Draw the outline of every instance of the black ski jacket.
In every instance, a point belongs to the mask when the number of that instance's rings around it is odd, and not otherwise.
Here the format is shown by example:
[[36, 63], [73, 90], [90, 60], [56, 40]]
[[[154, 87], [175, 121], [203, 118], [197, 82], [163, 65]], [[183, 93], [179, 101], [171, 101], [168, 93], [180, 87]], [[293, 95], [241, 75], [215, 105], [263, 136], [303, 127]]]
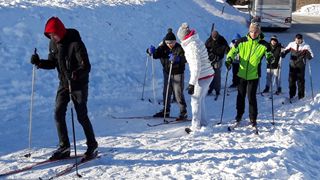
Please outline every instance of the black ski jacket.
[[277, 69], [279, 65], [279, 61], [281, 56], [281, 50], [282, 46], [281, 43], [278, 43], [274, 46], [271, 45], [271, 42], [270, 44], [271, 50], [271, 54], [272, 52], [274, 59], [275, 57], [275, 61], [271, 64], [267, 64], [267, 68], [272, 69]]
[[228, 53], [230, 49], [230, 48], [227, 42], [223, 36], [219, 35], [218, 36], [217, 40], [213, 40], [211, 36], [206, 40], [205, 45], [207, 49], [208, 53], [209, 59], [212, 63], [212, 66], [218, 66], [215, 68], [220, 68], [222, 63], [221, 61], [224, 57], [224, 55]]
[[50, 40], [49, 47], [49, 52], [47, 60], [41, 59], [38, 68], [45, 69], [52, 69], [56, 68], [58, 72], [58, 76], [60, 81], [60, 86], [68, 88], [68, 78], [70, 78], [71, 73], [74, 73], [76, 79], [71, 79], [71, 86], [72, 90], [79, 90], [83, 87], [88, 84], [89, 80], [89, 73], [91, 69], [91, 64], [90, 64], [86, 48], [84, 44], [81, 39], [80, 35], [78, 31], [74, 29], [67, 29], [66, 35], [60, 42], [56, 43], [52, 40]]
[[156, 59], [160, 59], [164, 71], [168, 74], [169, 74], [170, 68], [169, 54], [172, 53], [175, 57], [172, 67], [172, 71], [171, 73], [172, 75], [176, 74], [180, 74], [184, 73], [185, 69], [185, 65], [186, 61], [183, 48], [181, 46], [179, 43], [176, 43], [174, 47], [171, 49], [164, 43], [166, 42], [162, 42], [153, 55], [153, 58]]

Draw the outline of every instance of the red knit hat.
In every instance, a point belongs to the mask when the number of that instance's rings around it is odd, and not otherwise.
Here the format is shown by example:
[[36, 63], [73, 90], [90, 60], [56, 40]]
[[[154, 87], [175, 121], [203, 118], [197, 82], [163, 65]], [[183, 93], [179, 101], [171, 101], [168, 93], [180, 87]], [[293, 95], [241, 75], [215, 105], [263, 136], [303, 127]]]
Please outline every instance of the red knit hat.
[[64, 25], [61, 20], [57, 17], [51, 17], [47, 22], [45, 26], [45, 30], [44, 32], [45, 36], [49, 38], [50, 39], [49, 33], [53, 33], [60, 37], [62, 39], [66, 33], [66, 29]]

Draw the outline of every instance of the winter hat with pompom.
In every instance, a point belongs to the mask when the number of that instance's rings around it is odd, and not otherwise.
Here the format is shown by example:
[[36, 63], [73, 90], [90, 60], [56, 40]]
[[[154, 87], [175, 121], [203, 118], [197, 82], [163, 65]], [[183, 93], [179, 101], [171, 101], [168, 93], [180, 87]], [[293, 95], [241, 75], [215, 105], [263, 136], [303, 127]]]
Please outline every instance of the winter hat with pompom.
[[164, 38], [165, 41], [175, 41], [176, 39], [176, 38], [173, 32], [172, 33], [172, 28], [168, 28], [166, 36]]
[[185, 22], [186, 23], [182, 23], [178, 30], [177, 35], [181, 42], [185, 37], [185, 36], [189, 34], [190, 32], [189, 25]]

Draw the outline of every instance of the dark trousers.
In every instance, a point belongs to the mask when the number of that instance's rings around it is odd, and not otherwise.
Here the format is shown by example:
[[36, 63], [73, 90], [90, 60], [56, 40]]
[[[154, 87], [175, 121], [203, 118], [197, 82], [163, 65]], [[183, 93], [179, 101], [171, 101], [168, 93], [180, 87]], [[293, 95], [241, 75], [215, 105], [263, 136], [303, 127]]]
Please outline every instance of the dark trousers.
[[215, 93], [220, 93], [221, 85], [221, 67], [217, 68], [213, 67], [215, 74], [214, 72], [214, 77], [209, 86], [208, 94], [209, 93], [210, 93], [214, 90], [217, 92]]
[[238, 85], [239, 83], [239, 76], [238, 78], [237, 74], [239, 70], [239, 63], [233, 63], [232, 66], [232, 70], [233, 74], [232, 83], [234, 85]]
[[[87, 112], [87, 105], [88, 89], [88, 85], [85, 85], [81, 90], [77, 90], [72, 92], [72, 98], [79, 123], [82, 125], [87, 141], [87, 145], [88, 147], [97, 145], [92, 125], [88, 117]], [[69, 95], [69, 90], [63, 86], [59, 86], [56, 97], [55, 118], [56, 126], [58, 134], [59, 140], [59, 145], [62, 146], [70, 146], [66, 122], [66, 117], [65, 119], [68, 104], [70, 100]]]
[[[187, 106], [185, 100], [184, 93], [183, 95], [184, 85], [184, 73], [180, 74], [175, 74], [171, 75], [167, 101], [167, 108], [166, 106], [167, 111], [170, 111], [171, 97], [174, 94], [176, 101], [178, 104], [180, 109], [180, 113], [185, 113], [187, 112], [186, 108]], [[163, 94], [163, 106], [165, 106], [166, 90], [167, 92], [168, 79], [169, 75], [164, 71], [163, 72], [164, 79]]]
[[298, 96], [299, 98], [303, 98], [305, 95], [305, 65], [302, 66], [298, 66], [296, 67], [290, 66], [289, 69], [289, 92], [290, 98], [294, 97], [296, 94], [296, 90], [298, 85]]
[[241, 78], [239, 78], [238, 93], [237, 98], [237, 102], [236, 106], [237, 110], [237, 116], [241, 116], [240, 117], [244, 114], [245, 110], [245, 100], [246, 94], [248, 94], [249, 108], [249, 118], [252, 120], [256, 120], [257, 118], [258, 112], [256, 95], [259, 79], [250, 80], [246, 80]]

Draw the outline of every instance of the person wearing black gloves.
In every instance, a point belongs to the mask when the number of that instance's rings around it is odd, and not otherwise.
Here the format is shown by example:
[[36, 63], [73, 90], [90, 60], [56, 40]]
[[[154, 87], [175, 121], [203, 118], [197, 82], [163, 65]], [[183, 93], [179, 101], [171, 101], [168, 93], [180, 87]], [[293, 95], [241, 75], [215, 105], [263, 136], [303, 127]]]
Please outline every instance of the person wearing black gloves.
[[291, 100], [296, 94], [296, 90], [298, 85], [298, 98], [300, 99], [304, 98], [305, 94], [305, 72], [306, 60], [311, 60], [314, 56], [312, 51], [309, 45], [304, 42], [303, 37], [300, 33], [295, 36], [295, 41], [289, 43], [282, 53], [281, 54], [282, 58], [286, 58], [285, 57], [287, 53], [291, 52], [290, 60], [289, 73], [289, 95]]
[[188, 23], [183, 23], [178, 30], [177, 35], [185, 52], [186, 59], [189, 65], [190, 75], [189, 85], [187, 91], [191, 96], [192, 118], [192, 124], [190, 130], [193, 131], [198, 130], [208, 125], [208, 120], [206, 116], [205, 98], [210, 84], [214, 76], [214, 72], [208, 57], [208, 53], [204, 44], [200, 39], [198, 35], [195, 30], [189, 29]]
[[275, 83], [277, 87], [275, 94], [278, 95], [282, 92], [281, 83], [281, 58], [280, 60], [282, 46], [281, 43], [278, 42], [278, 40], [277, 36], [273, 35], [270, 40], [270, 44], [271, 52], [273, 55], [274, 59], [275, 59], [273, 63], [269, 64], [267, 64], [267, 70], [266, 85], [264, 91], [263, 89], [263, 93], [268, 93], [271, 85], [272, 86], [273, 86], [272, 82], [272, 78], [274, 75], [275, 79]]
[[[170, 100], [173, 93], [180, 108], [180, 112], [179, 116], [176, 120], [185, 120], [187, 117], [187, 107], [184, 96], [183, 92], [184, 88], [184, 75], [185, 67], [186, 59], [185, 61], [184, 51], [179, 43], [176, 42], [176, 38], [173, 33], [171, 28], [169, 28], [167, 33], [163, 40], [163, 42], [156, 48], [152, 45], [147, 49], [147, 53], [153, 56], [154, 59], [159, 59], [163, 67], [163, 75], [164, 79], [163, 90], [163, 109], [159, 112], [153, 115], [156, 117], [170, 117], [170, 110], [171, 104]], [[171, 64], [172, 64], [172, 68], [170, 78], [170, 83], [168, 84], [169, 73]], [[169, 84], [169, 90], [167, 96], [167, 87]], [[167, 105], [165, 108], [165, 104]]]
[[87, 114], [87, 104], [88, 92], [89, 74], [91, 67], [86, 48], [81, 39], [79, 32], [75, 29], [66, 29], [64, 25], [58, 17], [51, 17], [46, 24], [44, 33], [46, 37], [50, 39], [48, 59], [45, 60], [40, 58], [38, 54], [31, 55], [31, 63], [37, 66], [37, 68], [44, 69], [58, 69], [59, 85], [57, 92], [55, 110], [54, 114], [59, 140], [59, 147], [53, 154], [50, 159], [54, 160], [66, 158], [70, 156], [70, 145], [66, 123], [66, 114], [68, 102], [70, 101], [69, 90], [69, 80], [71, 83], [72, 99], [77, 115], [79, 123], [82, 125], [87, 141], [87, 150], [85, 153], [84, 159], [89, 159], [94, 157], [97, 153], [98, 144], [95, 137], [92, 125]]
[[274, 61], [274, 57], [270, 51], [270, 47], [268, 43], [261, 38], [261, 26], [257, 23], [251, 23], [249, 27], [249, 31], [247, 35], [239, 39], [227, 54], [227, 59], [225, 62], [227, 69], [230, 70], [233, 62], [238, 55], [239, 59], [240, 66], [238, 74], [239, 79], [239, 83], [237, 88], [238, 92], [236, 106], [237, 114], [235, 118], [238, 124], [242, 119], [242, 117], [245, 111], [245, 99], [248, 95], [249, 107], [249, 115], [250, 121], [255, 128], [257, 124], [258, 107], [256, 95], [259, 79], [259, 66], [260, 68], [262, 58], [266, 57], [268, 65]]
[[224, 37], [217, 32], [218, 31], [213, 30], [210, 37], [206, 40], [205, 45], [207, 49], [208, 53], [209, 59], [214, 70], [215, 74], [213, 81], [211, 82], [209, 87], [208, 94], [212, 94], [213, 89], [215, 90], [216, 96], [220, 95], [221, 83], [221, 68], [223, 61], [224, 56], [230, 49], [228, 44]]

